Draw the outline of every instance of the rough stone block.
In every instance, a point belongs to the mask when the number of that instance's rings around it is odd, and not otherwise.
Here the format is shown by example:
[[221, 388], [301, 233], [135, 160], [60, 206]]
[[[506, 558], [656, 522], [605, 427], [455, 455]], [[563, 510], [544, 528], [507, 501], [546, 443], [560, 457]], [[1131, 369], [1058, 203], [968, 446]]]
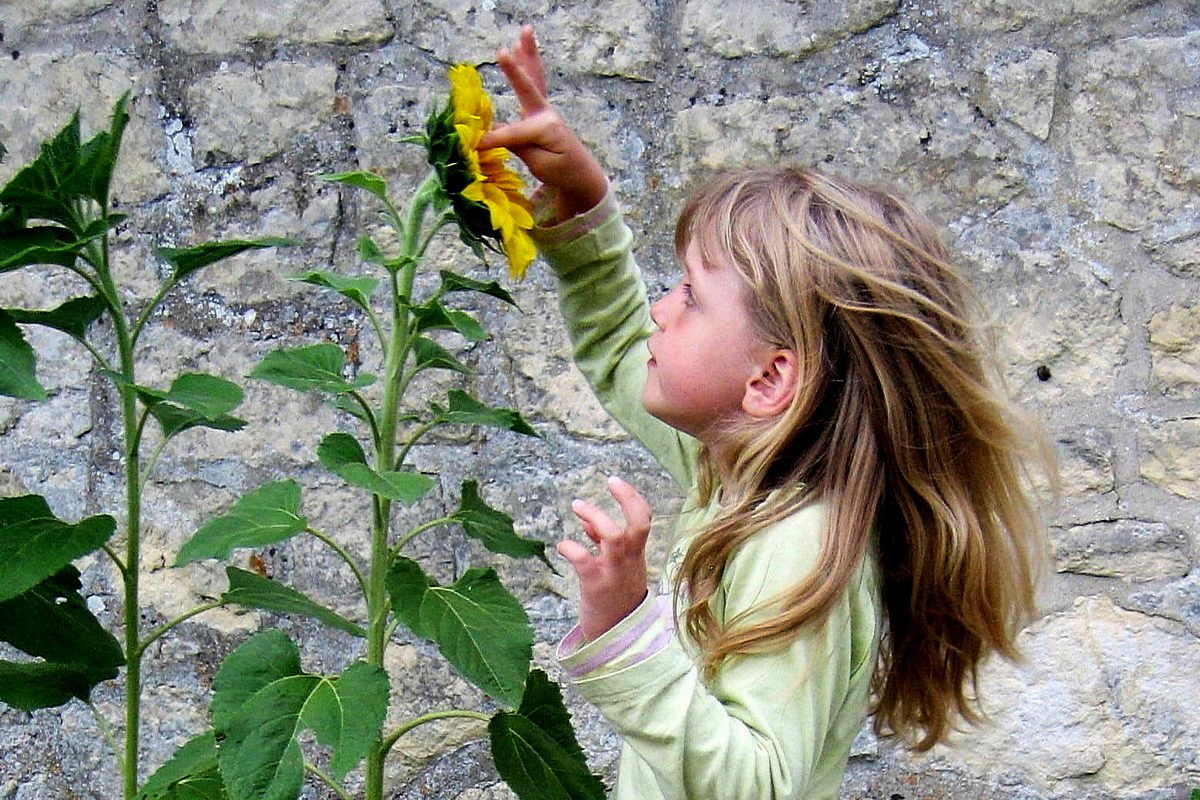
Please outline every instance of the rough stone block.
[[1192, 306], [1175, 305], [1154, 315], [1148, 324], [1153, 382], [1165, 393], [1191, 396], [1200, 391], [1200, 305]]
[[131, 91], [130, 119], [123, 138], [124, 144], [112, 187], [113, 198], [127, 204], [139, 203], [168, 191], [161, 164], [162, 138], [156, 124], [160, 109], [153, 95], [154, 76], [131, 55], [115, 48], [91, 53], [77, 53], [72, 46], [45, 50], [25, 50], [16, 61], [7, 58], [4, 67], [4, 103], [0, 110], [0, 140], [8, 151], [0, 165], [0, 185], [7, 183], [17, 170], [37, 156], [41, 142], [56, 134], [79, 110], [81, 136], [84, 141], [110, 125], [113, 104], [125, 91]]
[[1060, 59], [1057, 54], [1046, 50], [1020, 48], [1000, 53], [984, 67], [985, 87], [983, 102], [986, 108], [1013, 122], [1030, 134], [1044, 141], [1048, 138], [1053, 115]]
[[1153, 484], [1186, 498], [1200, 499], [1200, 417], [1165, 421], [1144, 430], [1142, 441], [1143, 453], [1141, 463], [1141, 476]]
[[1100, 521], [1051, 532], [1052, 551], [1058, 571], [1132, 580], [1148, 580], [1180, 577], [1188, 573], [1191, 565], [1189, 539], [1186, 533], [1162, 523], [1135, 519]]
[[430, 0], [400, 18], [402, 38], [431, 53], [443, 63], [493, 63], [498, 47], [512, 44], [522, 23], [536, 23], [539, 48], [555, 66], [561, 66], [574, 73], [581, 72], [604, 75], [619, 75], [644, 80], [652, 79], [661, 55], [653, 32], [660, 13], [647, 0], [589, 0], [564, 7], [542, 0], [519, 2], [511, 0]]
[[394, 33], [382, 0], [339, 0], [333, 3], [322, 0], [286, 0], [276, 3], [246, 3], [239, 0], [159, 0], [158, 5], [164, 39], [185, 52], [214, 53], [236, 53], [251, 43], [266, 42], [288, 45], [324, 44], [355, 45], [387, 41]]
[[[223, 163], [239, 161], [257, 163], [277, 155], [303, 135], [312, 133], [329, 124], [334, 114], [336, 68], [330, 63], [292, 63], [273, 60], [260, 68], [229, 66], [201, 78], [188, 87], [187, 100], [195, 121], [192, 144], [198, 167], [210, 162]], [[230, 108], [241, 108], [244, 113], [234, 116], [227, 114]]]
[[1194, 208], [1193, 192], [1179, 181], [1193, 170], [1197, 145], [1195, 137], [1188, 138], [1189, 109], [1194, 101], [1189, 71], [1176, 68], [1178, 64], [1196, 63], [1200, 46], [1200, 33], [1193, 32], [1181, 36], [1129, 37], [1090, 51], [1072, 73], [1072, 96], [1066, 108], [1072, 134], [1066, 142], [1072, 157], [1080, 167], [1081, 198], [1090, 206], [1097, 219], [1123, 230], [1143, 233], [1148, 240], [1154, 228], [1184, 219]]
[[1112, 796], [1139, 796], [1143, 793], [1168, 791], [1196, 773], [1194, 742], [1200, 740], [1200, 719], [1193, 710], [1200, 706], [1200, 685], [1193, 679], [1200, 669], [1200, 642], [1177, 625], [1117, 608], [1106, 596], [1080, 598], [1071, 610], [1048, 617], [1028, 628], [1019, 641], [1026, 660], [1018, 666], [996, 660], [985, 670], [980, 683], [991, 722], [957, 738], [957, 747], [936, 747], [932, 763], [937, 769], [952, 768], [999, 779], [1001, 770], [1027, 790], [1056, 797], [1069, 786], [1083, 785]]
[[689, 0], [684, 4], [681, 41], [685, 46], [702, 45], [727, 58], [755, 55], [780, 56], [796, 59], [877, 25], [897, 10], [897, 0], [819, 0], [811, 3], [799, 4], [785, 0]]
[[1103, 429], [1089, 428], [1064, 432], [1057, 440], [1058, 445], [1061, 492], [1068, 496], [1110, 492], [1116, 487], [1113, 463], [1114, 449], [1110, 436]]

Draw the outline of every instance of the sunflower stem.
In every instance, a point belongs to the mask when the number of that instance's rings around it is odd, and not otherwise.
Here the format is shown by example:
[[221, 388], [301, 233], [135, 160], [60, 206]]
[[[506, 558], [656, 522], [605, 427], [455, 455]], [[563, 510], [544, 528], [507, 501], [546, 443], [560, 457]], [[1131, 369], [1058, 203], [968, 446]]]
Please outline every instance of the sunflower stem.
[[[391, 283], [393, 315], [390, 344], [386, 350], [384, 395], [376, 455], [377, 469], [381, 472], [392, 470], [395, 460], [398, 411], [404, 387], [403, 375], [411, 346], [409, 310], [421, 244], [424, 219], [440, 185], [436, 173], [432, 171], [413, 194], [404, 226], [399, 274], [393, 273]], [[383, 665], [388, 630], [389, 602], [386, 580], [392, 557], [389, 547], [390, 500], [377, 496], [375, 502], [367, 592], [368, 632], [367, 661], [378, 666]], [[367, 800], [383, 800], [383, 764], [388, 750], [378, 740], [368, 752], [364, 772], [365, 796]]]

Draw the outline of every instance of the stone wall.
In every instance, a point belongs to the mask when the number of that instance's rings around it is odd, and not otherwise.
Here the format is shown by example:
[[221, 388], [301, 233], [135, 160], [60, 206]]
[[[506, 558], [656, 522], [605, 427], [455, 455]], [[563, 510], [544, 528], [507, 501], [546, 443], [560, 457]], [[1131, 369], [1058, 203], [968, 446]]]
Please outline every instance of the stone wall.
[[[1024, 633], [1025, 664], [991, 664], [981, 684], [992, 721], [921, 757], [864, 734], [854, 748], [845, 798], [1182, 798], [1200, 783], [1200, 157], [1200, 9], [1193, 0], [505, 0], [3, 0], [0, 4], [0, 179], [5, 180], [80, 106], [86, 132], [101, 126], [117, 95], [132, 89], [132, 117], [116, 195], [130, 218], [118, 236], [122, 279], [143, 298], [162, 272], [152, 247], [267, 235], [298, 237], [303, 246], [242, 256], [189, 282], [150, 328], [141, 369], [147, 377], [200, 369], [238, 379], [275, 346], [332, 340], [349, 346], [366, 326], [350, 307], [319, 300], [284, 276], [312, 267], [358, 272], [353, 242], [376, 222], [365, 198], [315, 179], [320, 172], [370, 168], [403, 189], [425, 174], [419, 151], [395, 140], [419, 128], [453, 61], [487, 62], [524, 20], [536, 20], [560, 107], [598, 152], [628, 212], [652, 289], [673, 281], [670, 223], [690, 182], [712, 168], [748, 161], [793, 161], [896, 186], [936, 219], [994, 314], [1013, 391], [1046, 422], [1062, 461], [1063, 494], [1047, 506], [1053, 564], [1044, 586], [1043, 616]], [[553, 282], [538, 268], [516, 291], [521, 313], [482, 307], [494, 339], [467, 352], [481, 397], [524, 409], [544, 437], [534, 442], [499, 433], [437, 442], [417, 455], [448, 486], [476, 474], [489, 501], [512, 512], [522, 533], [553, 541], [571, 532], [570, 498], [601, 495], [604, 475], [619, 472], [646, 490], [665, 517], [678, 501], [665, 475], [601, 413], [582, 385], [555, 317]], [[265, 480], [298, 474], [306, 485], [307, 512], [328, 530], [366, 530], [362, 499], [313, 466], [316, 441], [340, 424], [336, 413], [312, 399], [246, 380], [248, 429], [238, 434], [203, 433], [166, 450], [149, 491], [144, 617], [163, 621], [220, 592], [224, 578], [216, 565], [166, 569], [184, 538], [214, 512]], [[40, 492], [64, 518], [119, 509], [119, 434], [107, 385], [66, 337], [32, 330], [48, 403], [0, 402], [0, 482], [6, 494]], [[219, 659], [260, 625], [278, 625], [306, 638], [306, 660], [316, 668], [345, 662], [357, 644], [289, 619], [216, 611], [155, 645], [148, 684], [147, 761], [155, 765], [204, 723], [206, 692]], [[0, 799], [113, 798], [117, 777], [88, 709], [78, 703], [31, 715], [0, 708]], [[445, 725], [407, 742], [392, 768], [396, 797], [505, 798], [472, 729]], [[576, 597], [573, 579], [503, 563], [537, 623], [541, 662], [570, 623]], [[417, 710], [475, 696], [415, 642], [394, 649], [401, 705]], [[351, 586], [319, 547], [299, 544], [258, 552], [269, 573], [337, 601]], [[48, 307], [73, 287], [59, 272], [4, 274], [0, 301]], [[613, 770], [617, 738], [593, 712], [575, 702], [580, 730], [597, 769]], [[105, 561], [84, 562], [93, 611], [119, 621], [121, 604]], [[426, 546], [448, 569], [461, 570], [479, 554], [451, 534]], [[96, 692], [98, 710], [116, 717], [117, 686]], [[438, 259], [472, 263], [449, 236]], [[506, 96], [496, 69], [484, 67], [488, 88]], [[498, 97], [501, 115], [512, 115], [511, 97]]]

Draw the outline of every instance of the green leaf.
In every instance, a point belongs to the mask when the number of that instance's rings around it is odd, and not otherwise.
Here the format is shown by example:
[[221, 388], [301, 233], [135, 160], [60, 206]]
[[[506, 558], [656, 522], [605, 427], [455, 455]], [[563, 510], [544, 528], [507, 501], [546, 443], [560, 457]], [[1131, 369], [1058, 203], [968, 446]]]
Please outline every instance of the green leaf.
[[417, 370], [430, 369], [445, 369], [465, 374], [470, 374], [470, 369], [457, 360], [449, 351], [432, 340], [425, 337], [418, 337], [412, 346]]
[[324, 680], [305, 708], [303, 719], [314, 731], [319, 742], [333, 748], [330, 770], [334, 778], [339, 781], [358, 764], [378, 737], [386, 714], [390, 688], [387, 672], [378, 667], [358, 660], [334, 681]]
[[76, 698], [87, 701], [94, 683], [91, 670], [78, 664], [65, 664], [48, 662], [17, 663], [9, 661], [0, 661], [0, 702], [14, 708], [27, 711], [60, 706]]
[[331, 343], [322, 343], [302, 347], [276, 350], [270, 353], [249, 373], [251, 377], [301, 391], [321, 391], [339, 394], [357, 390], [374, 382], [374, 376], [363, 374], [350, 383], [342, 377], [345, 361], [345, 355], [341, 348]]
[[296, 243], [292, 240], [274, 237], [255, 240], [236, 240], [206, 243], [186, 248], [157, 248], [156, 253], [173, 268], [172, 281], [179, 281], [202, 268], [252, 249], [291, 246]]
[[85, 242], [78, 240], [67, 228], [56, 226], [40, 226], [31, 228], [22, 228], [0, 233], [0, 273], [11, 271], [25, 266], [39, 264], [52, 264], [69, 267], [74, 264]]
[[291, 277], [291, 279], [321, 287], [331, 289], [350, 300], [363, 309], [370, 310], [370, 297], [378, 285], [378, 279], [369, 276], [357, 277], [345, 277], [332, 272], [320, 271], [312, 271]]
[[59, 663], [77, 663], [95, 673], [97, 682], [117, 677], [117, 668], [125, 662], [121, 646], [91, 613], [79, 591], [82, 587], [79, 570], [68, 564], [52, 576], [19, 595], [0, 602], [0, 640], [7, 642], [28, 655]]
[[532, 652], [533, 633], [522, 605], [504, 588], [493, 569], [470, 569], [453, 585], [441, 586], [430, 580], [415, 561], [401, 557], [394, 562], [386, 578], [396, 616], [417, 636], [433, 640], [444, 657], [462, 674], [490, 696], [510, 706], [516, 706], [520, 699]]
[[485, 294], [499, 299], [514, 306], [518, 306], [511, 294], [495, 281], [484, 282], [469, 278], [447, 270], [440, 270], [441, 282], [439, 294], [461, 291], [471, 291]]
[[511, 409], [490, 407], [476, 400], [462, 390], [452, 389], [448, 395], [448, 409], [431, 404], [439, 419], [446, 422], [461, 424], [477, 424], [509, 430], [517, 433], [537, 437], [537, 433], [519, 413]]
[[50, 310], [6, 309], [9, 315], [16, 323], [43, 325], [63, 332], [79, 340], [84, 340], [89, 326], [103, 315], [107, 307], [105, 300], [99, 295], [73, 298]]
[[64, 182], [63, 188], [72, 195], [90, 198], [102, 208], [107, 208], [112, 175], [117, 159], [125, 127], [129, 117], [126, 108], [130, 92], [126, 92], [115, 102], [109, 131], [100, 131], [80, 148], [78, 163]]
[[42, 144], [38, 157], [18, 172], [0, 192], [0, 204], [20, 207], [25, 218], [51, 220], [78, 232], [74, 196], [62, 186], [79, 163], [80, 152], [79, 115], [78, 110], [66, 125], [53, 137]]
[[20, 399], [39, 400], [46, 399], [47, 395], [45, 390], [36, 379], [36, 358], [33, 350], [11, 316], [4, 311], [0, 311], [0, 394]]
[[165, 397], [167, 401], [202, 414], [208, 418], [215, 418], [225, 414], [237, 407], [243, 400], [243, 391], [236, 383], [220, 377], [203, 373], [185, 373], [175, 379]]
[[364, 629], [331, 610], [324, 607], [298, 591], [253, 573], [227, 565], [226, 570], [230, 588], [220, 597], [222, 602], [271, 611], [309, 616], [354, 636], [365, 637], [366, 633]]
[[43, 498], [35, 495], [0, 498], [0, 601], [18, 596], [56, 573], [72, 561], [101, 547], [115, 532], [115, 519], [106, 515], [93, 516], [72, 524], [55, 518]]
[[214, 728], [219, 732], [228, 728], [250, 698], [273, 682], [302, 673], [299, 650], [287, 635], [276, 629], [269, 629], [253, 636], [230, 653], [222, 663], [213, 681], [213, 695], [210, 706]]
[[447, 329], [456, 331], [469, 341], [476, 342], [487, 340], [487, 334], [480, 324], [468, 313], [446, 308], [435, 298], [421, 305], [410, 307], [417, 322], [417, 331], [423, 331], [433, 329]]
[[361, 760], [378, 736], [387, 708], [389, 681], [383, 669], [358, 661], [341, 676], [333, 679], [301, 672], [297, 646], [279, 631], [265, 631], [234, 651], [223, 663], [214, 682], [213, 718], [218, 740], [218, 762], [230, 796], [235, 800], [293, 800], [300, 790], [303, 777], [303, 763], [297, 739], [302, 730], [312, 730], [319, 742], [333, 748], [330, 770], [338, 781]]
[[494, 763], [500, 775], [521, 800], [604, 800], [605, 788], [599, 777], [590, 772], [582, 751], [577, 742], [559, 689], [539, 670], [532, 670], [529, 675], [521, 705], [516, 712], [501, 711], [494, 715], [488, 726]]
[[119, 666], [124, 663], [122, 650], [115, 638], [92, 616], [78, 591], [81, 587], [78, 569], [68, 565], [33, 588], [15, 597], [0, 602], [0, 638], [29, 655], [46, 660], [32, 663], [0, 662], [0, 701], [25, 710], [61, 705], [74, 697], [87, 701], [92, 687], [101, 682], [117, 677]]
[[224, 559], [235, 548], [258, 547], [279, 542], [306, 530], [308, 520], [300, 514], [300, 485], [291, 479], [265, 484], [241, 497], [228, 512], [206, 523], [183, 545], [174, 566], [181, 566], [196, 560], [208, 558]]
[[205, 731], [183, 745], [161, 766], [147, 780], [134, 800], [228, 800], [218, 768], [215, 736], [213, 731]]
[[367, 171], [351, 171], [320, 176], [322, 180], [337, 182], [365, 190], [386, 202], [387, 198], [387, 185], [383, 178], [374, 173]]
[[361, 260], [368, 263], [385, 266], [387, 261], [386, 257], [375, 241], [369, 236], [364, 234], [357, 239], [356, 250]]
[[417, 473], [402, 471], [377, 472], [367, 465], [365, 454], [357, 440], [348, 434], [338, 432], [327, 435], [317, 448], [318, 458], [322, 465], [351, 485], [390, 499], [409, 504], [415, 503], [433, 487], [433, 481], [430, 477]]
[[246, 426], [246, 420], [227, 415], [222, 415], [211, 418], [201, 413], [165, 402], [161, 402], [151, 406], [150, 412], [160, 424], [165, 438], [169, 439], [182, 432], [197, 427], [202, 427], [229, 432], [237, 432]]
[[477, 481], [466, 480], [462, 482], [460, 506], [451, 517], [462, 524], [467, 534], [483, 543], [489, 551], [519, 558], [537, 557], [553, 569], [545, 554], [545, 542], [519, 537], [515, 532], [512, 517], [488, 505], [479, 495]]

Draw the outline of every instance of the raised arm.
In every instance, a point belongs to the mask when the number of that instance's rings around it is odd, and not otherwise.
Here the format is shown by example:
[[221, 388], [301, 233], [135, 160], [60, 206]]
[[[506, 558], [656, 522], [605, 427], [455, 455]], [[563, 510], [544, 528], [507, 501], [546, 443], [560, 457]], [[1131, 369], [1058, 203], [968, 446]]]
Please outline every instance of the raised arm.
[[557, 223], [592, 209], [602, 201], [608, 191], [608, 181], [598, 161], [574, 133], [549, 102], [544, 67], [531, 26], [525, 25], [512, 49], [500, 49], [497, 62], [513, 88], [520, 106], [521, 119], [494, 129], [481, 142], [482, 147], [504, 147], [515, 153], [546, 188], [553, 191]]

